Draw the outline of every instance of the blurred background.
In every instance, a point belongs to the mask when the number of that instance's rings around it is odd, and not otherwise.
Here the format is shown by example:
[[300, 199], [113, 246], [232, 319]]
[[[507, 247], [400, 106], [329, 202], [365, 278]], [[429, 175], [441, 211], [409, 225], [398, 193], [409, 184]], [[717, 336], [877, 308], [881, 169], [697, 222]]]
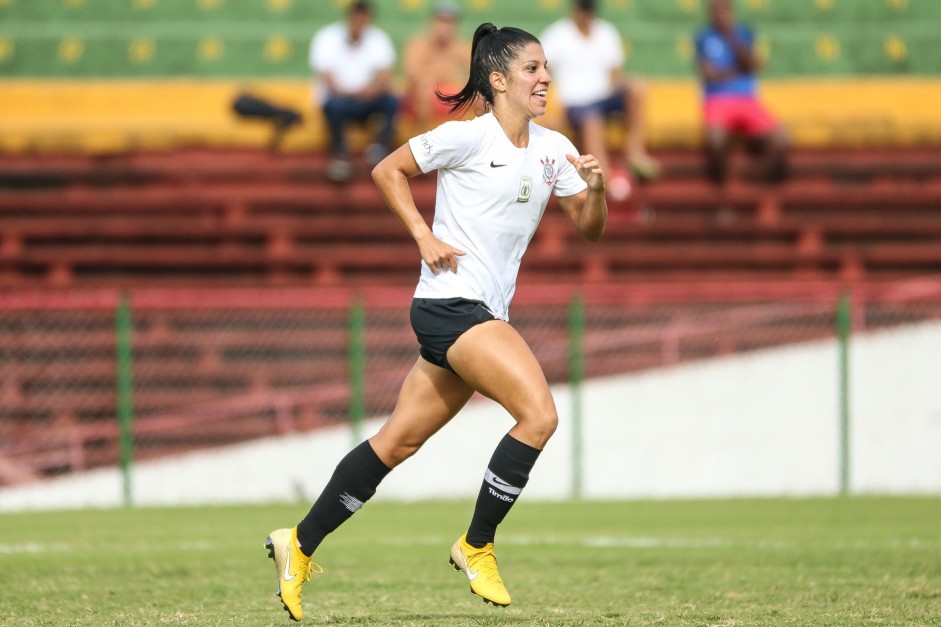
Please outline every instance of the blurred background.
[[[389, 412], [418, 350], [406, 316], [420, 261], [413, 243], [378, 195], [362, 162], [347, 186], [325, 177], [327, 131], [311, 92], [308, 49], [314, 31], [345, 16], [346, 1], [328, 0], [0, 0], [0, 508], [286, 500], [312, 497], [342, 454]], [[527, 492], [542, 498], [941, 493], [941, 132], [941, 4], [933, 0], [738, 0], [737, 17], [755, 27], [763, 59], [761, 95], [792, 137], [790, 178], [772, 186], [742, 176], [746, 154], [734, 154], [732, 176], [722, 196], [704, 175], [694, 37], [707, 20], [705, 0], [605, 0], [598, 11], [623, 35], [627, 71], [648, 79], [647, 147], [664, 168], [657, 181], [634, 185], [628, 198], [611, 202], [608, 229], [600, 245], [581, 242], [556, 205], [551, 203], [524, 262], [512, 321], [529, 340], [553, 384], [563, 424]], [[487, 460], [454, 444], [499, 436], [510, 424], [501, 409], [481, 399], [385, 485], [379, 496], [405, 499], [414, 477], [432, 476], [428, 496], [472, 496], [480, 478], [446, 471]], [[467, 37], [483, 20], [537, 32], [571, 11], [567, 0], [464, 0], [459, 29]], [[375, 22], [400, 46], [424, 27], [433, 4], [425, 0], [376, 0]], [[246, 93], [298, 115], [294, 121], [239, 116], [232, 105]], [[436, 191], [434, 175], [413, 180], [417, 205], [430, 220]], [[397, 130], [399, 143], [423, 129], [404, 115]], [[625, 141], [625, 130], [613, 123], [605, 136], [613, 152]], [[554, 100], [545, 124], [570, 133]], [[289, 454], [310, 463], [287, 471], [278, 464]], [[369, 139], [357, 130], [352, 141], [360, 149]]]

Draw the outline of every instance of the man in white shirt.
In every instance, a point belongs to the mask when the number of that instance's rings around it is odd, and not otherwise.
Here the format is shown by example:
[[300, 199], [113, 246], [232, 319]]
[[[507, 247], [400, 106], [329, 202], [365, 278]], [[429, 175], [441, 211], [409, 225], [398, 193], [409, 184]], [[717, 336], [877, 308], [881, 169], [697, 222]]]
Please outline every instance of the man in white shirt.
[[627, 195], [617, 184], [618, 168], [609, 168], [605, 138], [605, 121], [613, 116], [623, 116], [628, 135], [623, 151], [626, 164], [637, 177], [643, 180], [657, 178], [660, 170], [659, 164], [649, 155], [645, 147], [644, 120], [647, 91], [645, 83], [637, 78], [628, 78], [623, 71], [625, 56], [621, 36], [613, 24], [597, 17], [597, 0], [574, 0], [572, 16], [558, 20], [549, 26], [540, 37], [558, 93], [569, 123], [579, 133], [583, 150], [597, 156], [603, 170], [611, 173], [609, 192], [612, 196]]
[[399, 103], [391, 88], [392, 69], [396, 58], [395, 49], [388, 35], [372, 24], [373, 6], [366, 0], [357, 0], [350, 5], [346, 22], [336, 22], [323, 27], [313, 36], [309, 53], [309, 63], [314, 76], [314, 91], [323, 109], [330, 133], [331, 161], [327, 169], [327, 176], [336, 182], [347, 182], [352, 176], [349, 149], [346, 139], [346, 127], [351, 122], [364, 123], [374, 116], [382, 117], [382, 121], [374, 142], [367, 148], [366, 157], [371, 166], [379, 162], [388, 152], [395, 138], [395, 124]]

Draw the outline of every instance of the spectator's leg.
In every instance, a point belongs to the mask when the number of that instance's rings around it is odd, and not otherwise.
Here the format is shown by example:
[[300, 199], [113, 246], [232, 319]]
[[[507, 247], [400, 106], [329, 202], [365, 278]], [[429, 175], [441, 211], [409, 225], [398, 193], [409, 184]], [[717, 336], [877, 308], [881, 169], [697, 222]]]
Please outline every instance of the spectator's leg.
[[323, 111], [328, 127], [330, 138], [330, 154], [335, 158], [348, 158], [349, 152], [346, 140], [346, 125], [352, 119], [351, 110], [352, 102], [346, 98], [330, 96], [323, 105]]
[[605, 122], [602, 116], [595, 114], [590, 114], [581, 118], [579, 126], [579, 132], [582, 143], [580, 150], [584, 154], [592, 154], [597, 158], [602, 169], [608, 176], [611, 176], [612, 171], [605, 139]]
[[606, 188], [608, 197], [613, 200], [626, 200], [631, 193], [631, 184], [626, 172], [611, 162], [605, 136], [606, 122], [605, 111], [612, 106], [604, 101], [566, 109], [566, 117], [571, 128], [577, 132], [579, 142], [577, 149], [582, 154], [592, 154], [598, 159], [599, 165], [606, 177]]
[[628, 133], [627, 141], [625, 145], [625, 159], [637, 176], [644, 181], [656, 178], [660, 173], [660, 165], [651, 157], [646, 148], [646, 131], [645, 127], [648, 95], [649, 91], [646, 80], [633, 77], [628, 79], [624, 96], [625, 121]]
[[787, 177], [787, 158], [789, 147], [789, 142], [786, 132], [764, 105], [755, 98], [743, 100], [740, 105], [740, 113], [742, 129], [752, 140], [757, 139], [760, 150], [757, 151], [754, 166], [759, 179], [769, 182], [778, 182]]
[[719, 186], [724, 186], [727, 180], [730, 142], [730, 136], [726, 130], [717, 126], [708, 126], [705, 132], [704, 143], [704, 152], [707, 177]]
[[395, 137], [397, 116], [399, 108], [399, 99], [389, 92], [378, 97], [373, 104], [373, 109], [381, 118], [381, 125], [377, 134], [375, 143], [382, 147], [387, 154], [391, 149]]
[[326, 174], [329, 179], [335, 182], [344, 183], [350, 180], [353, 174], [353, 169], [349, 159], [349, 151], [346, 139], [346, 125], [356, 117], [356, 102], [346, 98], [331, 96], [324, 103], [323, 110], [330, 136], [330, 149], [331, 159], [327, 166]]
[[769, 182], [780, 182], [786, 179], [789, 173], [789, 165], [788, 161], [789, 147], [789, 139], [786, 132], [782, 128], [778, 127], [770, 137], [766, 154], [766, 162], [764, 171]]
[[628, 198], [631, 193], [631, 185], [626, 172], [621, 168], [617, 168], [611, 162], [605, 136], [605, 118], [595, 112], [580, 117], [579, 130], [582, 144], [580, 148], [581, 152], [594, 155], [598, 160], [600, 166], [606, 177], [606, 186], [609, 198], [613, 200], [622, 201]]

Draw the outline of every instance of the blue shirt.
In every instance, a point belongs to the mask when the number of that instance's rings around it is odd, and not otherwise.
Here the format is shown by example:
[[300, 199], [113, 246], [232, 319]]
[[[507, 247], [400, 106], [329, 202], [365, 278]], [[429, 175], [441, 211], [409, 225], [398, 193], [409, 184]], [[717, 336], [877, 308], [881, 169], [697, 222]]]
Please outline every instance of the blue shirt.
[[[696, 54], [697, 62], [704, 60], [720, 71], [727, 71], [735, 68], [736, 64], [734, 49], [727, 39], [713, 27], [707, 27], [698, 34], [696, 41]], [[754, 96], [757, 92], [757, 80], [754, 74], [744, 73], [723, 81], [712, 83], [706, 82], [703, 87], [706, 98], [717, 95], [739, 95]], [[750, 49], [755, 41], [751, 30], [743, 25], [736, 25], [733, 35]]]

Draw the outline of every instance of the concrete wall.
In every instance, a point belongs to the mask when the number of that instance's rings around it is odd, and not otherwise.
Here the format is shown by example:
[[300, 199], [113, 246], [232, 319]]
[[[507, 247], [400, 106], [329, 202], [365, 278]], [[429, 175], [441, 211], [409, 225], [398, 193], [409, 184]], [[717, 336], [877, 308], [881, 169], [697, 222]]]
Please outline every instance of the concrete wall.
[[[588, 382], [584, 387], [584, 495], [589, 498], [700, 497], [759, 495], [825, 495], [837, 493], [839, 483], [838, 352], [834, 342], [817, 342]], [[855, 337], [852, 348], [851, 490], [857, 493], [941, 493], [941, 326], [934, 323]], [[353, 441], [347, 428], [270, 439], [220, 450], [136, 465], [134, 475], [135, 503], [145, 505], [313, 500]], [[512, 424], [503, 410], [488, 400], [473, 402], [413, 458], [385, 479], [377, 499], [468, 498], [475, 495], [493, 447]], [[39, 485], [0, 490], [0, 510], [119, 505], [121, 500], [121, 478], [115, 470], [102, 470], [49, 481]], [[571, 493], [573, 467], [571, 397], [567, 387], [554, 389], [562, 426], [541, 457], [526, 491], [526, 499], [560, 499]], [[363, 433], [372, 434], [382, 421], [369, 421]]]

